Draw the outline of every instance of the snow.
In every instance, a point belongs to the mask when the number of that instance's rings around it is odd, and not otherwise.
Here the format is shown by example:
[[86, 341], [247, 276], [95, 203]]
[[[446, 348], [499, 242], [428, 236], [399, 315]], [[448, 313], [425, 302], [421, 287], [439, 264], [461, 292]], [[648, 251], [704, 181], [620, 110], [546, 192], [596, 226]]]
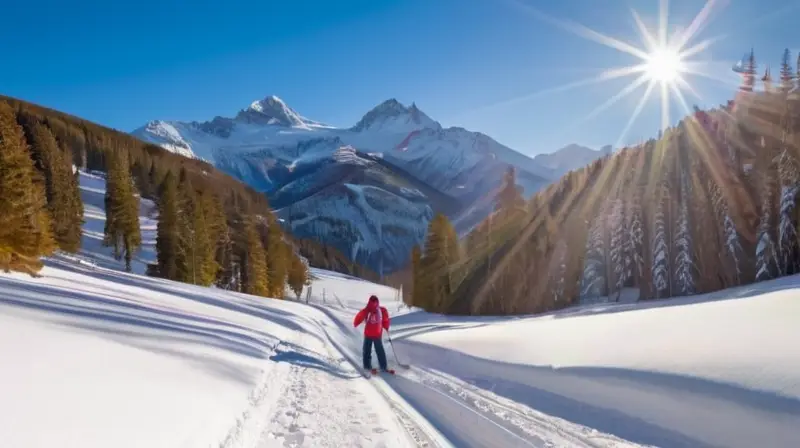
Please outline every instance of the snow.
[[[398, 397], [389, 398], [362, 375], [337, 347], [347, 345], [341, 329], [319, 310], [300, 303], [254, 297], [213, 288], [205, 288], [120, 272], [119, 266], [100, 244], [88, 244], [80, 256], [58, 255], [48, 260], [39, 279], [20, 274], [0, 274], [0, 349], [5, 365], [0, 374], [0, 437], [4, 446], [27, 447], [73, 446], [78, 447], [262, 447], [285, 446], [336, 447], [402, 447], [431, 444], [438, 434]], [[103, 178], [82, 173], [80, 179], [84, 198], [103, 197]], [[88, 242], [92, 243], [103, 213], [102, 201], [86, 206]], [[346, 279], [350, 284], [373, 285], [359, 280]]]
[[[514, 447], [757, 446], [800, 447], [800, 326], [799, 275], [700, 296], [636, 303], [634, 291], [624, 291], [621, 303], [594, 303], [537, 316], [505, 317], [446, 317], [404, 306], [396, 289], [332, 272], [312, 269], [312, 283], [300, 302], [261, 298], [120, 272], [121, 267], [100, 244], [88, 244], [80, 256], [58, 255], [48, 260], [39, 279], [20, 274], [0, 274], [0, 345], [4, 363], [0, 377], [0, 441], [13, 447], [332, 447], [491, 446]], [[411, 364], [393, 376], [362, 377], [358, 371], [362, 328], [352, 328], [352, 317], [374, 293], [392, 316], [391, 340], [384, 338], [390, 365]], [[103, 178], [81, 173], [81, 189], [85, 197], [103, 196]], [[87, 235], [95, 233], [103, 211], [101, 202], [87, 208]], [[142, 220], [154, 224], [144, 206]]]
[[800, 329], [798, 325], [800, 277], [794, 276], [703, 296], [627, 305], [597, 305], [574, 308], [543, 316], [510, 319], [430, 317], [418, 312], [396, 319], [395, 339], [398, 350], [418, 365], [445, 373], [532, 408], [636, 442], [661, 446], [787, 447], [800, 445], [800, 354]]

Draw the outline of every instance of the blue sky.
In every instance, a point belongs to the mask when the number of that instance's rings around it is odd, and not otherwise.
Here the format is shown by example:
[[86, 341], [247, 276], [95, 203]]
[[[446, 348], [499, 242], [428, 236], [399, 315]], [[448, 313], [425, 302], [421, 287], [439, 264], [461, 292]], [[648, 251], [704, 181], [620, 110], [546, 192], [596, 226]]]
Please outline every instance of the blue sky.
[[[446, 126], [455, 125], [483, 132], [525, 154], [549, 152], [572, 142], [593, 146], [616, 143], [643, 91], [643, 87], [602, 113], [582, 122], [578, 121], [635, 78], [629, 77], [569, 90], [527, 96], [596, 75], [605, 69], [638, 63], [634, 57], [572, 34], [541, 17], [545, 16], [576, 22], [642, 48], [630, 11], [635, 8], [653, 30], [657, 22], [658, 0], [296, 0], [292, 1], [244, 0], [226, 2], [165, 0], [60, 2], [45, 0], [3, 8], [4, 22], [0, 30], [4, 68], [0, 72], [0, 92], [61, 110], [128, 132], [152, 119], [207, 120], [216, 115], [230, 116], [256, 99], [275, 93], [304, 116], [336, 125], [350, 126], [375, 105], [390, 97], [416, 105]], [[719, 0], [710, 24], [692, 42], [724, 35], [710, 49], [695, 56], [717, 80], [687, 77], [703, 99], [687, 96], [688, 103], [711, 107], [731, 97], [736, 79], [729, 67], [753, 46], [761, 69], [767, 62], [775, 68], [785, 47], [798, 51], [796, 19], [800, 6], [795, 0]], [[660, 120], [659, 103], [653, 96], [623, 142], [632, 143], [656, 135]], [[687, 26], [703, 6], [701, 0], [672, 0], [669, 5], [671, 26]], [[682, 114], [680, 105], [672, 103], [672, 122]]]

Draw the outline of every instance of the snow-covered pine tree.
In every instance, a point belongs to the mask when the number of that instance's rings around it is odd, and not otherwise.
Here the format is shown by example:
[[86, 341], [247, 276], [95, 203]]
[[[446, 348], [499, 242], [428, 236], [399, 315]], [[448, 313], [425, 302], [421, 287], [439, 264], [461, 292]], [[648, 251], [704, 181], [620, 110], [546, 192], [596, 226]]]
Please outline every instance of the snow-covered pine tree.
[[549, 282], [551, 289], [551, 296], [556, 308], [566, 305], [564, 296], [565, 290], [565, 284], [566, 268], [568, 249], [565, 239], [560, 239], [556, 245], [552, 255], [552, 259], [550, 269], [550, 277]]
[[760, 180], [760, 197], [762, 204], [760, 220], [756, 235], [757, 246], [756, 251], [756, 282], [775, 278], [778, 273], [778, 254], [774, 235], [776, 227], [777, 185], [776, 173], [774, 162], [769, 156], [768, 150], [762, 137], [759, 157], [761, 158], [759, 174]]
[[720, 226], [720, 233], [722, 237], [724, 250], [720, 257], [725, 266], [724, 270], [733, 274], [733, 282], [724, 286], [729, 287], [736, 286], [742, 283], [742, 268], [741, 263], [743, 256], [743, 250], [741, 245], [739, 232], [736, 228], [727, 203], [718, 184], [713, 179], [709, 179], [708, 184], [717, 225]]
[[628, 210], [626, 213], [626, 223], [625, 228], [627, 232], [625, 240], [626, 268], [626, 275], [634, 280], [635, 286], [640, 286], [640, 279], [643, 274], [644, 264], [644, 236], [643, 217], [641, 203], [641, 196], [639, 192], [635, 191], [632, 199], [628, 204]]
[[675, 260], [675, 280], [677, 288], [675, 292], [680, 295], [690, 295], [695, 293], [694, 274], [695, 267], [694, 265], [689, 210], [689, 205], [691, 194], [685, 170], [681, 175], [681, 194], [676, 223], [674, 230]]
[[782, 60], [781, 69], [780, 76], [781, 74], [781, 89], [784, 93], [788, 92], [792, 90], [794, 86], [794, 80], [795, 76], [792, 69], [790, 60], [791, 56], [791, 51], [787, 48], [784, 52]]
[[796, 161], [789, 151], [786, 145], [786, 129], [782, 141], [783, 149], [778, 157], [777, 164], [780, 187], [780, 195], [778, 225], [778, 240], [779, 264], [780, 275], [790, 275], [798, 272], [798, 242], [794, 210], [800, 177]]
[[613, 275], [609, 282], [609, 298], [616, 293], [616, 301], [620, 299], [621, 292], [627, 279], [626, 274], [625, 258], [626, 258], [624, 241], [626, 232], [625, 225], [623, 200], [617, 198], [612, 201], [610, 208], [610, 213], [608, 219], [608, 227], [610, 234], [609, 261], [611, 265]]
[[653, 229], [653, 239], [652, 286], [656, 298], [661, 298], [668, 297], [670, 292], [670, 253], [668, 241], [667, 217], [670, 198], [668, 186], [665, 182], [662, 182], [659, 188], [658, 199], [654, 216]]
[[586, 253], [583, 272], [580, 298], [594, 297], [604, 295], [607, 289], [605, 270], [606, 250], [605, 246], [606, 220], [606, 206], [605, 202], [601, 207], [596, 217], [591, 221], [586, 246]]

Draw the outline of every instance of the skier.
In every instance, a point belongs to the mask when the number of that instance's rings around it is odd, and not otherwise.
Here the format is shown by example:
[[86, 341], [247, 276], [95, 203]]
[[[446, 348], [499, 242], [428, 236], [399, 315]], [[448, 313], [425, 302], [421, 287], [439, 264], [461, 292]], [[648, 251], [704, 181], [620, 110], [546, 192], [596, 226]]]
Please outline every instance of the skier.
[[365, 370], [371, 371], [372, 374], [377, 374], [377, 370], [372, 368], [371, 359], [373, 345], [374, 345], [381, 371], [394, 374], [394, 370], [388, 369], [385, 351], [382, 342], [382, 333], [384, 329], [389, 330], [390, 324], [390, 319], [387, 309], [379, 305], [379, 300], [375, 295], [371, 295], [365, 308], [359, 311], [355, 317], [354, 322], [354, 327], [358, 327], [363, 322], [365, 322], [363, 349], [363, 366]]

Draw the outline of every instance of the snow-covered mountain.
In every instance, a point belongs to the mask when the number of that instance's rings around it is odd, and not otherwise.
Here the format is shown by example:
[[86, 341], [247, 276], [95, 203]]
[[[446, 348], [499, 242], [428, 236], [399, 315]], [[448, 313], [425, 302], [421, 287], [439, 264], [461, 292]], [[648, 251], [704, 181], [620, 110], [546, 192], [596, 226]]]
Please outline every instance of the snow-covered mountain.
[[533, 160], [543, 167], [549, 169], [554, 175], [559, 176], [563, 175], [570, 171], [586, 166], [592, 162], [605, 156], [612, 152], [612, 146], [608, 145], [604, 146], [598, 150], [575, 144], [570, 144], [552, 153], [536, 155]]
[[[428, 223], [435, 212], [442, 211], [459, 223], [459, 230], [465, 230], [489, 213], [492, 204], [485, 197], [497, 189], [508, 165], [516, 166], [519, 183], [527, 197], [558, 177], [552, 170], [482, 134], [457, 127], [445, 128], [414, 105], [406, 106], [392, 98], [371, 109], [351, 128], [337, 128], [303, 117], [278, 97], [268, 96], [239, 111], [234, 118], [217, 117], [206, 122], [152, 121], [134, 131], [133, 135], [185, 156], [201, 158], [266, 194], [294, 234], [327, 242], [352, 255], [354, 260], [384, 272], [399, 268], [406, 262], [412, 246], [423, 242]], [[462, 213], [469, 213], [469, 219], [458, 219]]]

